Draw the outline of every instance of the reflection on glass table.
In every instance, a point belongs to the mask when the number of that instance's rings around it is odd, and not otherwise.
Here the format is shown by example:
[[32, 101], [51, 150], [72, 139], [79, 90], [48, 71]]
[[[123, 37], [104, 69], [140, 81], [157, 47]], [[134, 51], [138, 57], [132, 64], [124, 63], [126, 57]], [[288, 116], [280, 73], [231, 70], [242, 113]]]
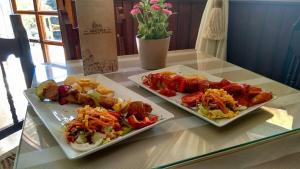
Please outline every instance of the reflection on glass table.
[[47, 45], [47, 46], [49, 53], [50, 59], [50, 63], [61, 65], [65, 65], [66, 63], [65, 57], [64, 50], [63, 46]]

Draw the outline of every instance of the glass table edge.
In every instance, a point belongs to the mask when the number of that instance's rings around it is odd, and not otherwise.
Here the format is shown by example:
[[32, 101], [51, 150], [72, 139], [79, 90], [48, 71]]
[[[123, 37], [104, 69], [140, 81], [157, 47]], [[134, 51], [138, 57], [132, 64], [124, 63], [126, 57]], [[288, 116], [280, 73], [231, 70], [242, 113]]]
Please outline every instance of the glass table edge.
[[156, 169], [160, 169], [167, 168], [176, 167], [185, 163], [187, 163], [191, 162], [195, 160], [200, 160], [206, 158], [212, 157], [213, 156], [231, 151], [240, 149], [245, 148], [256, 145], [260, 143], [262, 143], [262, 144], [269, 141], [273, 141], [282, 137], [283, 137], [298, 133], [300, 132], [300, 128], [296, 129], [285, 132], [262, 138], [257, 140], [252, 141], [237, 145], [229, 147], [215, 151], [205, 154], [188, 158], [181, 160], [165, 164], [155, 167], [152, 168]]

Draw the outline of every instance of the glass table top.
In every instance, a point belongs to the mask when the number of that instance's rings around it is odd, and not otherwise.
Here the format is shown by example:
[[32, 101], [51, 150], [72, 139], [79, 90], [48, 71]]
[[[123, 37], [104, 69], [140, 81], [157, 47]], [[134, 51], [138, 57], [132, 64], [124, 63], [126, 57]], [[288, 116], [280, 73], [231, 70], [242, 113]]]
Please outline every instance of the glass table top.
[[[63, 152], [39, 119], [33, 110], [29, 108], [27, 114], [16, 164], [16, 168], [93, 168], [101, 166], [101, 168], [128, 168], [132, 169], [137, 168], [158, 168], [171, 166], [194, 159], [201, 158], [215, 153], [245, 146], [251, 144], [255, 144], [261, 141], [299, 130], [300, 126], [300, 92], [297, 90], [234, 65], [220, 60], [213, 57], [203, 55], [192, 50], [183, 50], [169, 53], [167, 61], [168, 66], [175, 65], [185, 65], [235, 82], [252, 84], [272, 92], [279, 98], [222, 128], [216, 127], [171, 104], [143, 89], [137, 86], [126, 78], [130, 76], [148, 71], [139, 67], [139, 60], [137, 55], [119, 56], [119, 71], [111, 73], [105, 74], [105, 76], [119, 83], [133, 91], [151, 100], [163, 108], [174, 114], [175, 118], [109, 148], [100, 151], [78, 160], [68, 160]], [[65, 66], [59, 65], [45, 65], [37, 66], [36, 76], [32, 86], [36, 86], [39, 82], [52, 78], [57, 81], [61, 81], [65, 79], [67, 75], [74, 74], [82, 74], [82, 61], [68, 61]]]

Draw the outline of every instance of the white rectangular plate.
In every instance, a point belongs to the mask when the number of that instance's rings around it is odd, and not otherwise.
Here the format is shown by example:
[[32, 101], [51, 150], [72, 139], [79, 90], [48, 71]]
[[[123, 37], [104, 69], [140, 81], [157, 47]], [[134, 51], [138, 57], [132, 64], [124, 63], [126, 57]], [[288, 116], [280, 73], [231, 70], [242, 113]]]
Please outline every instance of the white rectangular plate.
[[183, 65], [177, 65], [173, 66], [157, 70], [132, 76], [129, 77], [129, 79], [145, 89], [164, 99], [169, 102], [187, 111], [204, 120], [218, 127], [222, 127], [239, 118], [245, 115], [258, 108], [267, 103], [267, 102], [250, 107], [249, 107], [245, 110], [240, 112], [240, 114], [232, 118], [228, 119], [224, 119], [214, 120], [210, 119], [193, 109], [186, 107], [181, 104], [181, 97], [185, 95], [177, 92], [177, 95], [172, 97], [167, 97], [160, 94], [156, 91], [151, 89], [147, 86], [143, 84], [142, 79], [142, 77], [151, 73], [157, 73], [167, 71], [175, 72], [175, 73], [183, 75], [200, 75], [204, 76], [210, 81], [218, 81], [222, 80], [222, 78], [214, 76], [210, 74], [203, 71], [199, 71], [189, 67], [187, 67]]
[[159, 119], [157, 122], [151, 125], [131, 132], [123, 136], [121, 136], [104, 145], [101, 145], [95, 148], [84, 152], [80, 152], [73, 149], [66, 141], [64, 137], [64, 127], [65, 122], [71, 119], [75, 118], [76, 114], [75, 109], [80, 105], [60, 105], [56, 102], [41, 102], [35, 94], [35, 89], [31, 88], [24, 91], [25, 96], [33, 107], [36, 113], [58, 143], [65, 153], [69, 159], [76, 159], [80, 158], [97, 151], [113, 145], [123, 140], [133, 136], [144, 131], [153, 127], [169, 119], [174, 117], [174, 115], [147, 99], [126, 88], [111, 80], [102, 75], [97, 75], [96, 80], [104, 85], [109, 87], [115, 91], [115, 96], [126, 100], [130, 99], [133, 101], [142, 101], [151, 105], [153, 110], [152, 109], [152, 114], [158, 115]]

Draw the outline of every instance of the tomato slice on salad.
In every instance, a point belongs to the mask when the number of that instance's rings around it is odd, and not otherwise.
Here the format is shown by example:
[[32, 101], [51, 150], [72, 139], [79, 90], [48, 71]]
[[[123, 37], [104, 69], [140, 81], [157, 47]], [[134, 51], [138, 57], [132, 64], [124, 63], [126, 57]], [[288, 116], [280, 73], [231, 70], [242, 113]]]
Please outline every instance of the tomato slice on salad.
[[169, 97], [176, 96], [176, 91], [166, 88], [162, 88], [164, 89], [159, 90], [159, 93], [165, 96]]
[[143, 120], [139, 120], [134, 116], [136, 115], [132, 115], [127, 118], [128, 122], [132, 127], [133, 128], [135, 129], [142, 128], [149, 125], [154, 124], [156, 121], [157, 123], [158, 117], [154, 115], [155, 116], [148, 117], [144, 117], [144, 119]]
[[190, 94], [186, 95], [181, 98], [183, 104], [189, 107], [195, 107], [200, 101], [201, 103], [202, 95], [203, 97], [203, 92], [197, 92]]

